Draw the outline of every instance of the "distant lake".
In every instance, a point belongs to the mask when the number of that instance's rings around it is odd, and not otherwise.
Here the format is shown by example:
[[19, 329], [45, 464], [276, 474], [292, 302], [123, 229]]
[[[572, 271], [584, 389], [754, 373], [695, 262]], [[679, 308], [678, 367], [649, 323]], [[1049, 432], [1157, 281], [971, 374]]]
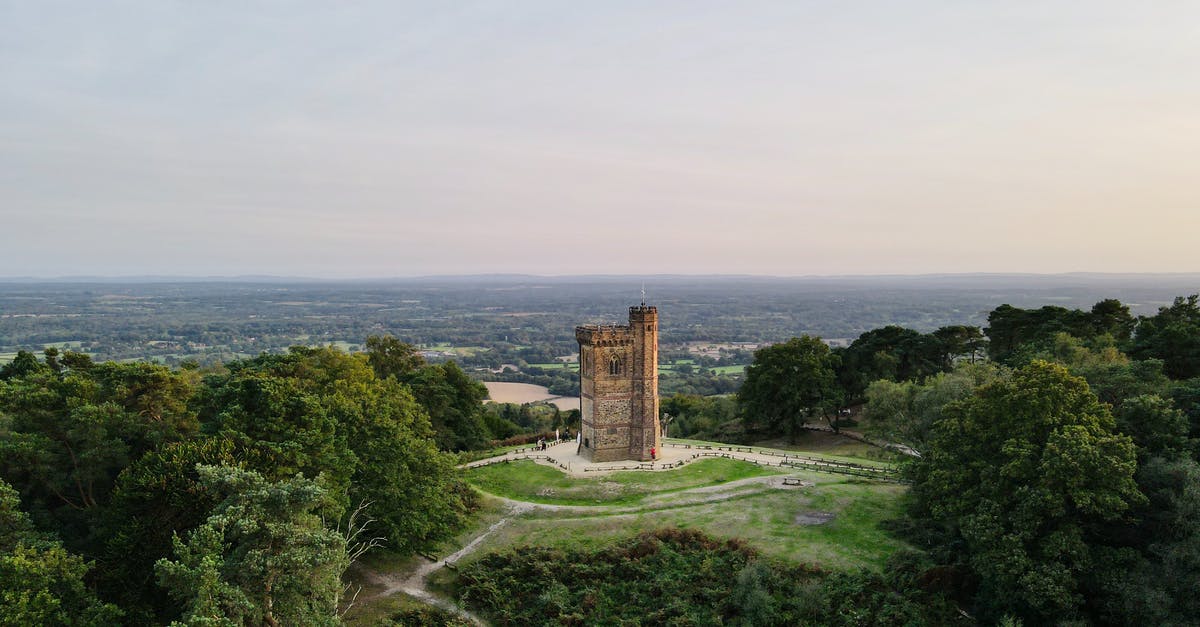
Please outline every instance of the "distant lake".
[[549, 400], [561, 410], [579, 409], [580, 397], [569, 397], [557, 396], [550, 394], [545, 386], [523, 383], [495, 382], [483, 382], [488, 390], [491, 401], [502, 403], [515, 403], [522, 404], [538, 401]]

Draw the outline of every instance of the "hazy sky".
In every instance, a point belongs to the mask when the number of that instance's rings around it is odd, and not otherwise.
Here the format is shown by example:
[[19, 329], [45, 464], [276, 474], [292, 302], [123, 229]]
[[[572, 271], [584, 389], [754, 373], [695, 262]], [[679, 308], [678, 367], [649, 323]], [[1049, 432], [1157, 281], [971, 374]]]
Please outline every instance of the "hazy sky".
[[269, 274], [342, 278], [497, 272], [568, 273], [757, 273], [782, 275], [925, 272], [1200, 271], [1200, 2], [746, 1], [284, 2], [221, 1], [71, 2], [0, 0], [0, 276], [90, 274]]

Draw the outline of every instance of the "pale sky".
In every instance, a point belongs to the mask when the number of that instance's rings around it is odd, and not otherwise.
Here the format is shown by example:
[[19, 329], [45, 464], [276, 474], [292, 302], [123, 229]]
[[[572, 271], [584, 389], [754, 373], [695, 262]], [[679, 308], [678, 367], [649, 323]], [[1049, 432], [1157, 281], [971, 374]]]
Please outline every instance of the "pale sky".
[[546, 274], [748, 273], [780, 275], [962, 272], [1200, 272], [1200, 2], [1055, 1], [629, 1], [347, 2], [223, 1], [68, 2], [0, 0], [0, 276], [268, 274], [333, 278], [516, 272]]

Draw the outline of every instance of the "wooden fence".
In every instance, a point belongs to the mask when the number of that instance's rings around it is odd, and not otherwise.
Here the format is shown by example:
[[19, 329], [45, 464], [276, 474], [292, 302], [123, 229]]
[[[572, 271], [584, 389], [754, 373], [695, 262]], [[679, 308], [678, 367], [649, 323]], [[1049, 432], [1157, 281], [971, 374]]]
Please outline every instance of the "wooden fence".
[[[677, 468], [702, 457], [717, 457], [742, 461], [765, 467], [794, 468], [809, 471], [854, 476], [883, 481], [902, 483], [906, 482], [895, 468], [875, 466], [762, 450], [755, 451], [752, 447], [717, 446], [668, 443], [664, 446], [697, 450], [687, 458], [665, 463], [655, 462], [641, 462], [616, 466], [584, 467], [583, 472], [642, 471], [662, 470]], [[476, 468], [522, 460], [543, 460], [569, 472], [571, 466], [544, 454], [520, 453], [500, 458], [469, 463], [466, 468]], [[749, 454], [776, 457], [778, 461], [764, 460], [748, 457], [744, 454]]]

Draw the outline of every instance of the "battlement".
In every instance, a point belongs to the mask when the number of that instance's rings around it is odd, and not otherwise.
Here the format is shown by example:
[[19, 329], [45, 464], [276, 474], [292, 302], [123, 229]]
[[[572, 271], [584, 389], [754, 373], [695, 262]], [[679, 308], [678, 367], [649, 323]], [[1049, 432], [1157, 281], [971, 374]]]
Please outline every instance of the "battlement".
[[632, 328], [628, 325], [605, 325], [593, 324], [577, 326], [575, 330], [576, 339], [581, 345], [594, 346], [604, 346], [627, 345], [633, 342]]

